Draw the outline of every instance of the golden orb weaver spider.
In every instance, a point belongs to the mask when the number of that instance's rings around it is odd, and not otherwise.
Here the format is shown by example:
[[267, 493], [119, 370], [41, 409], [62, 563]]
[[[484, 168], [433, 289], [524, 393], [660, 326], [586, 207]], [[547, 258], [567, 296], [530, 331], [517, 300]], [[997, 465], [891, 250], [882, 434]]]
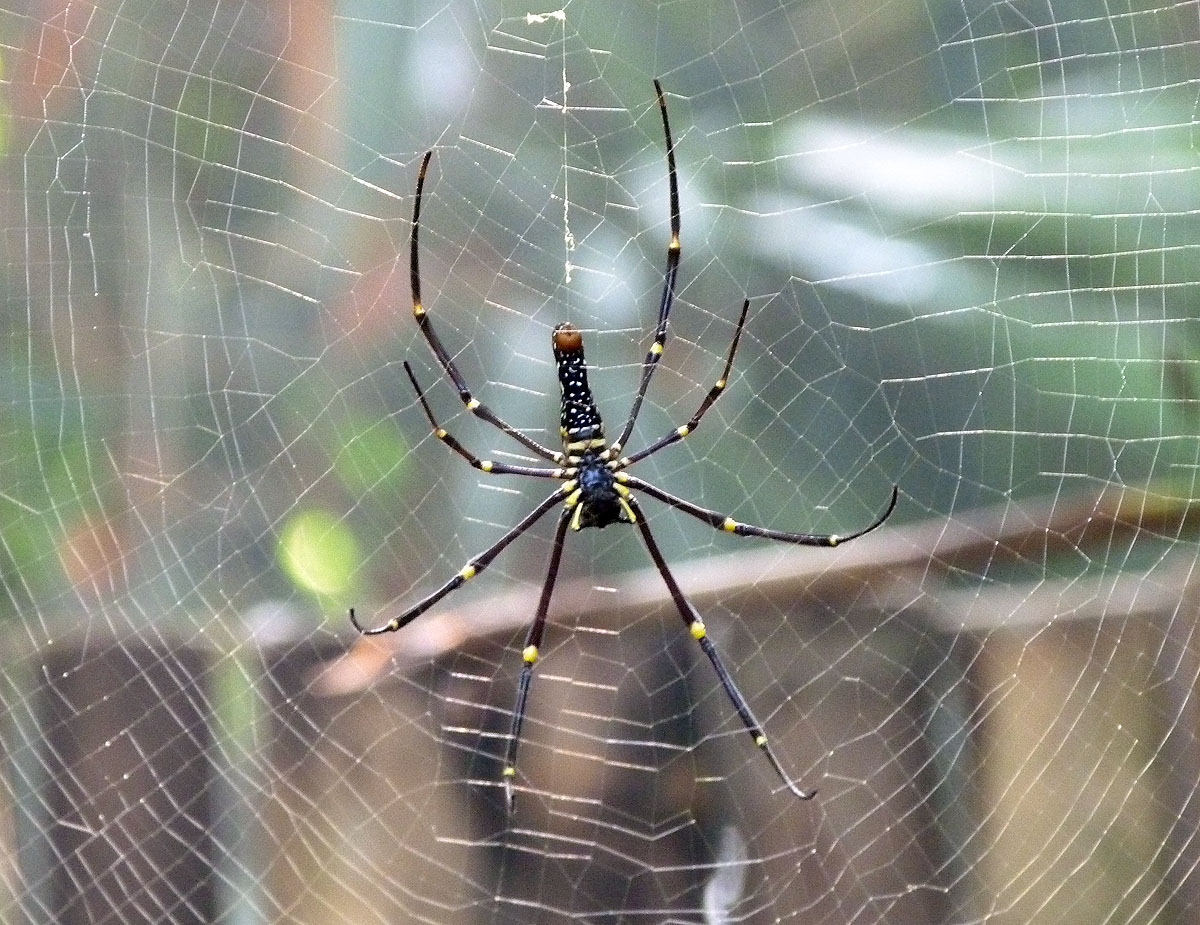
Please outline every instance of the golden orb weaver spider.
[[626, 472], [631, 465], [690, 435], [725, 388], [750, 305], [745, 299], [722, 373], [689, 421], [628, 456], [619, 455], [631, 433], [665, 343], [680, 257], [680, 209], [674, 147], [661, 82], [653, 81], [666, 142], [670, 204], [670, 238], [655, 337], [642, 365], [641, 380], [628, 416], [617, 439], [609, 444], [587, 380], [581, 332], [568, 323], [558, 324], [551, 337], [561, 392], [560, 432], [564, 450], [551, 450], [509, 425], [475, 397], [435, 331], [421, 300], [418, 240], [423, 189], [432, 151], [425, 153], [418, 173], [411, 231], [410, 273], [413, 313], [424, 338], [468, 411], [489, 423], [556, 467], [521, 466], [478, 458], [439, 425], [409, 363], [403, 364], [435, 437], [477, 469], [490, 474], [517, 475], [558, 480], [563, 483], [493, 545], [469, 561], [453, 578], [388, 622], [372, 629], [362, 626], [351, 607], [349, 618], [360, 634], [373, 635], [399, 630], [486, 568], [505, 549], [561, 501], [561, 509], [539, 602], [522, 650], [523, 662], [502, 771], [508, 813], [515, 807], [516, 758], [532, 675], [538, 656], [567, 531], [623, 523], [635, 525], [685, 625], [711, 663], [740, 720], [781, 780], [801, 800], [811, 799], [817, 791], [800, 789], [785, 773], [764, 732], [707, 635], [705, 625], [676, 582], [650, 530], [633, 491], [639, 491], [720, 530], [800, 545], [830, 547], [858, 538], [884, 524], [897, 504], [899, 486], [894, 486], [886, 510], [869, 525], [847, 535], [794, 533], [745, 524], [669, 493]]

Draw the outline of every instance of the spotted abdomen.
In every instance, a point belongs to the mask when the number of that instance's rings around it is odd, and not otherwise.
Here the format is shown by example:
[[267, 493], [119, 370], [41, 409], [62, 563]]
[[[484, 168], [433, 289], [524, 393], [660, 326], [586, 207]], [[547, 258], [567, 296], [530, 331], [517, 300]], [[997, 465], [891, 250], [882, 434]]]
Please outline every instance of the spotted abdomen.
[[553, 352], [557, 368], [561, 394], [560, 432], [566, 453], [570, 456], [578, 456], [586, 450], [602, 451], [605, 447], [604, 426], [594, 401], [587, 377], [581, 333], [569, 323], [562, 323], [555, 328], [552, 337]]

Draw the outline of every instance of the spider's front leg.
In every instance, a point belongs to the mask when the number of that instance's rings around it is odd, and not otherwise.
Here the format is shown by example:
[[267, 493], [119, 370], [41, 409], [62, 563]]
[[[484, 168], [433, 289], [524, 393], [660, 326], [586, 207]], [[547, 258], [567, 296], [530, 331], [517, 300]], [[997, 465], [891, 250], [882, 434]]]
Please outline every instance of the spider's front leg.
[[614, 452], [619, 452], [629, 439], [654, 372], [663, 350], [667, 335], [669, 315], [674, 302], [674, 293], [681, 253], [680, 235], [681, 231], [681, 214], [674, 144], [670, 128], [664, 92], [660, 83], [656, 78], [654, 85], [666, 143], [669, 192], [670, 222], [670, 231], [664, 280], [654, 341], [643, 362], [642, 376], [629, 415], [613, 447]]
[[424, 185], [432, 151], [428, 151], [423, 157], [419, 171], [415, 195], [410, 238], [410, 279], [413, 315], [421, 332], [447, 376], [451, 380], [467, 410], [519, 442], [539, 456], [558, 464], [564, 462], [563, 454], [547, 448], [510, 425], [475, 397], [437, 334], [422, 302], [421, 293], [421, 278], [419, 266], [419, 239], [420, 217]]

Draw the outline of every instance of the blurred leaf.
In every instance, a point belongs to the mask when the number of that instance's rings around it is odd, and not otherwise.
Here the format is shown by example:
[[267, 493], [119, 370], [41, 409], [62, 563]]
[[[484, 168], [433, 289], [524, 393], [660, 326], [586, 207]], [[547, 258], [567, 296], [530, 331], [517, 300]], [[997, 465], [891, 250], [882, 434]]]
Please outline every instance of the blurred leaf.
[[352, 413], [338, 427], [349, 425], [354, 435], [339, 447], [339, 451], [330, 453], [335, 474], [348, 493], [355, 497], [360, 497], [369, 492], [384, 488], [392, 492], [399, 491], [403, 483], [403, 468], [400, 462], [408, 455], [409, 447], [402, 435], [392, 424], [390, 418], [380, 419]]
[[285, 525], [279, 544], [278, 555], [283, 569], [296, 585], [320, 596], [334, 596], [344, 593], [350, 584], [351, 576], [361, 563], [361, 554], [352, 531], [327, 511], [307, 510], [296, 513]]

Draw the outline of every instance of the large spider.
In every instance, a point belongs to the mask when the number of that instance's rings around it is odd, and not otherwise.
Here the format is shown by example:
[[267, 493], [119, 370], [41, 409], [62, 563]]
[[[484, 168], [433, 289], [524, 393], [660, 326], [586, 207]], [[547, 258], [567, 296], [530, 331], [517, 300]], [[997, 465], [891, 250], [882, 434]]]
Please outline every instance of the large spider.
[[468, 562], [454, 577], [381, 627], [365, 628], [350, 609], [350, 621], [364, 636], [398, 631], [487, 567], [505, 549], [561, 501], [561, 509], [539, 602], [522, 651], [523, 663], [502, 772], [507, 808], [511, 814], [515, 803], [516, 758], [534, 665], [537, 660], [567, 531], [623, 523], [635, 525], [683, 621], [711, 663], [739, 718], [784, 784], [800, 799], [811, 800], [816, 791], [804, 791], [789, 779], [769, 744], [764, 732], [709, 639], [701, 617], [685, 597], [663, 557], [632, 489], [641, 492], [717, 528], [742, 536], [756, 536], [799, 545], [833, 547], [875, 530], [889, 517], [897, 504], [898, 488], [894, 486], [886, 510], [868, 526], [848, 535], [793, 533], [742, 523], [669, 493], [626, 472], [630, 466], [691, 434], [726, 386], [750, 303], [745, 300], [721, 375], [687, 424], [673, 429], [634, 454], [622, 456], [664, 346], [680, 257], [680, 210], [674, 148], [664, 95], [659, 81], [653, 81], [666, 142], [671, 218], [671, 231], [657, 326], [631, 409], [617, 439], [609, 445], [587, 379], [581, 333], [568, 322], [557, 325], [551, 336], [561, 393], [560, 432], [564, 450], [551, 450], [509, 425], [475, 397], [436, 332], [421, 302], [418, 239], [423, 188], [432, 151], [425, 153], [418, 176], [412, 222], [410, 268], [413, 311], [419, 329], [468, 410], [516, 440], [557, 468], [515, 465], [478, 458], [439, 425], [408, 362], [403, 364], [435, 436], [477, 469], [490, 474], [517, 475], [557, 480], [563, 483], [493, 545]]

